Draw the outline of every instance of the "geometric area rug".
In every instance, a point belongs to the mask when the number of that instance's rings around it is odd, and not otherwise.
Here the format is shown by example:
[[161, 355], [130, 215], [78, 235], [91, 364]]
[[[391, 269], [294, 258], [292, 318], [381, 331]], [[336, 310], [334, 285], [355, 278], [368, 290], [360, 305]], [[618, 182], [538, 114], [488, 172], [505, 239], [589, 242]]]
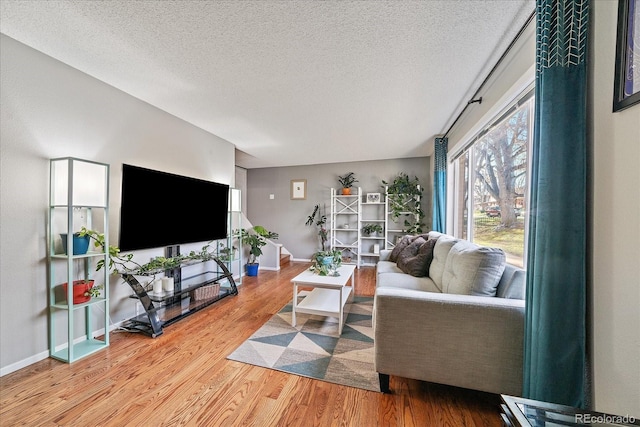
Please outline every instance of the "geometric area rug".
[[352, 302], [345, 305], [346, 319], [342, 334], [338, 336], [338, 318], [297, 313], [297, 327], [291, 327], [292, 302], [286, 305], [231, 354], [226, 358], [232, 360], [333, 383], [379, 392], [378, 376], [374, 369], [372, 318], [373, 297], [354, 297]]

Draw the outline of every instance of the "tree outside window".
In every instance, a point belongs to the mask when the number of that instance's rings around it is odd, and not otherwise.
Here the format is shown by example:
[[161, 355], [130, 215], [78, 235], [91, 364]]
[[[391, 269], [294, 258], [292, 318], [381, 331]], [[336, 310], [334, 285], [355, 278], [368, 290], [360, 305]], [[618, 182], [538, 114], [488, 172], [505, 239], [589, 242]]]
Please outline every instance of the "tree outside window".
[[456, 185], [461, 191], [456, 201], [457, 222], [458, 235], [482, 245], [502, 248], [506, 252], [509, 263], [524, 267], [525, 237], [525, 223], [527, 208], [528, 159], [532, 134], [532, 126], [533, 100], [527, 100], [523, 105], [514, 107], [482, 132], [473, 145], [456, 160], [457, 164]]

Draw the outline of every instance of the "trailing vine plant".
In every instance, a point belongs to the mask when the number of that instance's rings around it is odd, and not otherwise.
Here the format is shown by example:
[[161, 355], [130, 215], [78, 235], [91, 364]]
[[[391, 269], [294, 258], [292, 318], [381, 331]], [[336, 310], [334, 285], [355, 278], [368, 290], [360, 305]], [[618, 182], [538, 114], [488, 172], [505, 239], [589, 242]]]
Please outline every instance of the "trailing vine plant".
[[141, 264], [133, 260], [133, 253], [122, 254], [118, 247], [110, 245], [106, 249], [104, 234], [96, 231], [87, 229], [84, 226], [79, 233], [80, 237], [89, 236], [94, 242], [94, 246], [108, 254], [108, 263], [105, 267], [105, 260], [98, 260], [96, 267], [96, 271], [106, 267], [114, 273], [145, 274], [152, 275], [168, 269], [176, 268], [190, 261], [205, 261], [213, 259], [216, 255], [215, 251], [210, 251], [211, 241], [199, 251], [191, 251], [187, 254], [179, 255], [172, 257], [159, 257], [153, 258], [149, 263]]
[[391, 183], [382, 180], [382, 188], [386, 189], [389, 203], [389, 209], [392, 219], [397, 220], [402, 216], [410, 216], [414, 218], [411, 222], [408, 218], [404, 218], [403, 224], [405, 228], [403, 232], [410, 234], [418, 234], [422, 232], [422, 228], [425, 224], [421, 221], [426, 217], [421, 205], [421, 202], [423, 190], [417, 177], [411, 179], [405, 172], [400, 172]]

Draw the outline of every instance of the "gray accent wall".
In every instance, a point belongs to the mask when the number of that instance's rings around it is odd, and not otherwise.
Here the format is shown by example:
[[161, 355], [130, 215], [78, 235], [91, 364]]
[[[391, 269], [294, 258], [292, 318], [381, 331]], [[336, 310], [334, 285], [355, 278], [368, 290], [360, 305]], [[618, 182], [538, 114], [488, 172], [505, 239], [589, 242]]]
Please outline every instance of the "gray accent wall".
[[[315, 227], [304, 226], [316, 203], [325, 208], [328, 217], [330, 213], [330, 188], [340, 188], [338, 177], [353, 171], [358, 182], [353, 187], [361, 187], [363, 193], [383, 193], [382, 180], [391, 181], [402, 171], [412, 177], [416, 176], [425, 189], [423, 195], [423, 208], [427, 216], [424, 221], [428, 230], [431, 224], [432, 186], [432, 174], [429, 157], [372, 161], [352, 162], [286, 167], [251, 169], [247, 171], [247, 205], [244, 210], [252, 224], [265, 226], [269, 230], [279, 233], [278, 241], [291, 253], [294, 259], [309, 259], [313, 253], [319, 249], [320, 244]], [[305, 200], [291, 200], [290, 193], [291, 180], [307, 179], [307, 196]]]

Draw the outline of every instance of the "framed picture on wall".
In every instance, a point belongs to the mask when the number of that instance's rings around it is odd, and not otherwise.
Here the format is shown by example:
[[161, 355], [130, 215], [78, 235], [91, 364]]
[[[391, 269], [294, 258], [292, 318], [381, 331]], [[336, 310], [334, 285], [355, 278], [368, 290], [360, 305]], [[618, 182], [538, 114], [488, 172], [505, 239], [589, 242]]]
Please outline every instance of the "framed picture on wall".
[[380, 193], [367, 193], [366, 202], [369, 203], [379, 203], [380, 201]]
[[307, 183], [306, 179], [296, 179], [291, 181], [291, 200], [302, 200], [306, 199], [306, 183]]
[[617, 37], [614, 85], [614, 89], [613, 112], [622, 110], [640, 102], [640, 0], [619, 0], [618, 7]]

